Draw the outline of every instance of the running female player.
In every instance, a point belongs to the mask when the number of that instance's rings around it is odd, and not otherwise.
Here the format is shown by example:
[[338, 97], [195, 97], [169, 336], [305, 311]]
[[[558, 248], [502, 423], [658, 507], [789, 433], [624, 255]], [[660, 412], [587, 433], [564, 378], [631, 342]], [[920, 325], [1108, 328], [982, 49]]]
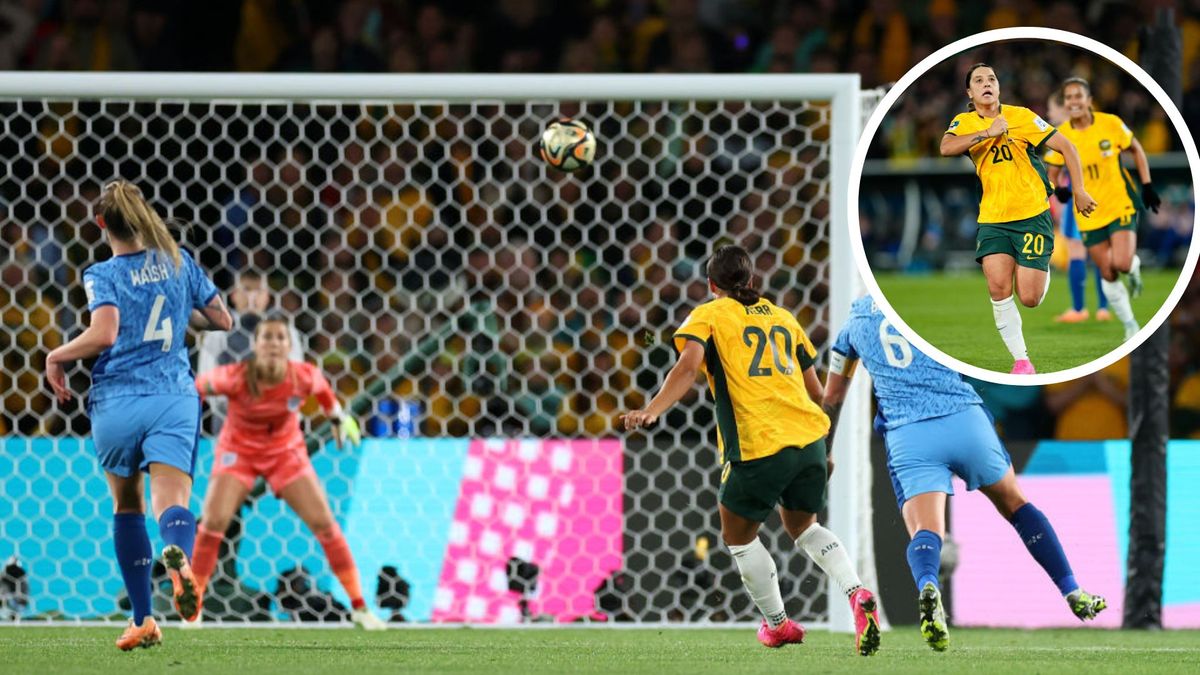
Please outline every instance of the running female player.
[[821, 386], [814, 367], [816, 350], [794, 316], [762, 298], [753, 286], [751, 258], [743, 248], [725, 245], [715, 251], [707, 266], [709, 288], [716, 298], [695, 308], [673, 338], [680, 355], [659, 392], [643, 410], [633, 410], [622, 417], [627, 431], [650, 426], [691, 389], [699, 370], [704, 370], [716, 402], [718, 445], [724, 465], [718, 496], [722, 536], [737, 565], [746, 588], [764, 618], [757, 637], [768, 648], [802, 642], [805, 630], [786, 616], [775, 563], [757, 535], [761, 524], [777, 506], [788, 534], [840, 587], [851, 603], [856, 623], [856, 648], [865, 656], [878, 650], [880, 636], [875, 597], [862, 584], [842, 544], [834, 534], [816, 522], [816, 515], [825, 505], [828, 456], [824, 439], [830, 422], [814, 400], [820, 400]]
[[[1113, 313], [1124, 326], [1126, 341], [1138, 332], [1139, 326], [1133, 314], [1130, 300], [1141, 293], [1140, 261], [1136, 253], [1138, 208], [1145, 207], [1157, 212], [1161, 202], [1151, 183], [1150, 170], [1145, 152], [1129, 128], [1115, 115], [1094, 111], [1089, 83], [1080, 77], [1065, 80], [1061, 88], [1068, 119], [1056, 129], [1077, 147], [1088, 182], [1102, 202], [1090, 217], [1077, 220], [1083, 242], [1100, 273], [1102, 287]], [[1132, 153], [1142, 187], [1139, 198], [1130, 176], [1121, 163], [1120, 154], [1125, 151]], [[1055, 183], [1064, 163], [1064, 155], [1053, 151], [1046, 154], [1050, 180]], [[1127, 274], [1129, 289], [1120, 283], [1119, 274]]]
[[1053, 248], [1053, 229], [1047, 199], [1052, 190], [1036, 151], [1045, 145], [1063, 155], [1071, 177], [1077, 212], [1088, 218], [1097, 204], [1086, 191], [1077, 149], [1065, 137], [1027, 108], [1000, 104], [1000, 86], [992, 67], [980, 62], [969, 67], [965, 82], [969, 110], [955, 117], [942, 139], [940, 151], [943, 156], [967, 155], [974, 163], [982, 190], [976, 253], [988, 284], [996, 327], [1014, 360], [1013, 374], [1032, 374], [1036, 372], [1026, 349], [1016, 297], [1028, 308], [1040, 305], [1049, 287], [1049, 262]]
[[330, 385], [315, 365], [288, 360], [291, 343], [288, 320], [272, 315], [259, 321], [254, 332], [253, 355], [243, 362], [221, 366], [197, 376], [195, 387], [203, 397], [224, 396], [228, 401], [228, 415], [217, 442], [209, 487], [206, 493], [193, 562], [195, 576], [202, 592], [212, 575], [221, 541], [237, 508], [244, 502], [258, 477], [263, 476], [276, 495], [285, 501], [312, 531], [323, 548], [330, 565], [351, 601], [353, 623], [367, 630], [382, 630], [387, 626], [366, 607], [358, 572], [348, 545], [312, 467], [295, 409], [309, 396], [314, 396], [333, 423], [335, 443], [340, 450], [344, 437], [355, 445], [360, 439], [357, 425], [352, 416], [344, 413]]
[[195, 618], [199, 608], [199, 593], [189, 564], [195, 533], [195, 518], [187, 507], [190, 496], [200, 413], [185, 340], [186, 328], [228, 330], [232, 320], [215, 287], [187, 252], [180, 250], [161, 218], [144, 200], [138, 187], [121, 179], [104, 186], [95, 215], [96, 224], [103, 230], [114, 257], [86, 268], [82, 276], [91, 318], [86, 331], [46, 356], [46, 377], [60, 403], [72, 398], [65, 379], [65, 365], [96, 356], [87, 406], [96, 451], [114, 499], [113, 537], [115, 552], [134, 614], [116, 645], [123, 650], [160, 644], [163, 635], [151, 613], [151, 575], [153, 554], [146, 527], [142, 471], [150, 474], [152, 507], [165, 545], [161, 555], [172, 581], [175, 605], [182, 619]]
[[[1081, 237], [1074, 211], [1071, 191], [1068, 186], [1052, 181], [1058, 201], [1063, 206], [1059, 210], [1059, 230], [1067, 243], [1068, 271], [1068, 285], [1071, 297], [1071, 307], [1055, 317], [1054, 321], [1060, 323], [1077, 323], [1087, 321], [1089, 316], [1085, 300], [1085, 288], [1088, 276], [1087, 253]], [[1049, 96], [1047, 103], [1047, 121], [1057, 128], [1068, 119], [1061, 89]], [[1095, 286], [1098, 300], [1095, 316], [1096, 321], [1109, 321], [1112, 315], [1107, 308], [1107, 300], [1102, 289], [1102, 279], [1098, 268], [1094, 268]], [[1048, 172], [1053, 173], [1054, 169], [1049, 167]]]
[[1026, 500], [1018, 485], [1009, 457], [978, 394], [961, 376], [918, 351], [894, 329], [869, 296], [854, 301], [849, 318], [833, 344], [823, 406], [835, 427], [856, 363], [861, 359], [871, 376], [878, 405], [875, 427], [885, 440], [889, 469], [900, 509], [911, 539], [906, 556], [919, 592], [920, 627], [930, 647], [941, 652], [949, 646], [948, 629], [941, 601], [939, 577], [947, 495], [953, 495], [951, 475], [959, 476], [970, 490], [980, 489], [1018, 533], [1030, 553], [1052, 579], [1073, 613], [1082, 620], [1094, 618], [1107, 604], [1102, 597], [1088, 594], [1079, 587], [1051, 524], [1042, 512]]

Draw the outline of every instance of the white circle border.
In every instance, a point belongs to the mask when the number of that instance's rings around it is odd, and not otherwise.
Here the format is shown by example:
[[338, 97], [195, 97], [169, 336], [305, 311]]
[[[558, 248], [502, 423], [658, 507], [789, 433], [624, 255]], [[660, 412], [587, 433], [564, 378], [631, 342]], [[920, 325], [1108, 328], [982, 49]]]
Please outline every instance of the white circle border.
[[1099, 358], [1069, 369], [1032, 375], [1017, 375], [989, 370], [965, 363], [943, 352], [925, 340], [904, 322], [888, 301], [875, 280], [866, 255], [859, 224], [859, 201], [862, 173], [869, 147], [884, 118], [902, 94], [921, 76], [944, 61], [970, 49], [996, 42], [1016, 40], [1044, 40], [1089, 50], [1118, 66], [1134, 77], [1151, 93], [1170, 119], [1183, 145], [1191, 173], [1193, 191], [1200, 182], [1200, 154], [1179, 110], [1163, 89], [1145, 70], [1116, 50], [1089, 37], [1058, 29], [1025, 26], [986, 31], [958, 40], [935, 51], [903, 75], [887, 92], [868, 119], [855, 150], [850, 169], [848, 223], [852, 251], [861, 277], [877, 305], [903, 336], [938, 363], [978, 380], [1007, 385], [1045, 385], [1065, 382], [1091, 374], [1114, 363], [1132, 352], [1166, 321], [1187, 288], [1200, 255], [1200, 239], [1197, 235], [1197, 226], [1200, 222], [1200, 209], [1196, 209], [1191, 242], [1188, 253], [1173, 290], [1151, 320], [1133, 337]]

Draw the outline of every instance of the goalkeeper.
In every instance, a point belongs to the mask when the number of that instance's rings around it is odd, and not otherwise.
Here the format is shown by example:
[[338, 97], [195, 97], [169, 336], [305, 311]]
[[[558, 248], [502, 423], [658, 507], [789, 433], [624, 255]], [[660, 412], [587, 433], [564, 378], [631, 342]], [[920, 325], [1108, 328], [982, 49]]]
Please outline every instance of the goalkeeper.
[[316, 535], [334, 572], [352, 602], [354, 624], [369, 630], [383, 629], [386, 625], [367, 608], [353, 557], [310, 462], [295, 410], [308, 396], [315, 396], [325, 414], [332, 418], [335, 444], [340, 450], [346, 440], [355, 445], [361, 439], [356, 421], [343, 411], [328, 381], [313, 364], [289, 360], [291, 341], [288, 320], [279, 316], [268, 316], [255, 326], [252, 353], [245, 361], [218, 367], [197, 376], [196, 387], [202, 397], [226, 396], [229, 414], [218, 438], [209, 487], [205, 497], [202, 520], [198, 528], [192, 567], [202, 592], [212, 575], [221, 541], [236, 510], [244, 502], [258, 477], [263, 476], [274, 493], [286, 502]]

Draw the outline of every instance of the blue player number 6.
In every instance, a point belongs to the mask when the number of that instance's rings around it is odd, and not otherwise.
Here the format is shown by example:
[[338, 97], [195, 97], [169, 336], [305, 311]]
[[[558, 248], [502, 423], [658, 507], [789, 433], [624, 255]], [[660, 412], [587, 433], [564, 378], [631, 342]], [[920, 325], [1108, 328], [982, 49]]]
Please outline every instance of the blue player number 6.
[[898, 368], [906, 368], [912, 363], [913, 355], [911, 345], [903, 336], [890, 332], [891, 326], [890, 321], [885, 319], [880, 323], [879, 336], [885, 357], [889, 365]]
[[171, 348], [173, 339], [172, 322], [169, 316], [162, 319], [161, 326], [158, 326], [161, 313], [166, 299], [165, 295], [160, 294], [156, 298], [142, 337], [144, 342], [159, 340], [163, 340], [162, 351], [169, 352]]

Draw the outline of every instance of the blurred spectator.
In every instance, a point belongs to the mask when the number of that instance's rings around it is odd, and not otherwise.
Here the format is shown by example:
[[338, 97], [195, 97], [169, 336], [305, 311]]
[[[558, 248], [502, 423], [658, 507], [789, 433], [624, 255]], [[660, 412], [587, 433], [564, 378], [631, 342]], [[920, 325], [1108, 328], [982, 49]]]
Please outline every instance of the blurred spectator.
[[564, 38], [569, 37], [558, 30], [555, 23], [537, 0], [501, 0], [494, 5], [492, 14], [484, 21], [487, 27], [482, 50], [482, 62], [478, 64], [483, 70], [507, 72], [543, 72], [552, 70], [559, 60]]
[[127, 16], [127, 2], [103, 2], [99, 0], [64, 0], [64, 23], [59, 31], [43, 45], [34, 63], [34, 68], [46, 70], [85, 70], [89, 71], [134, 70], [139, 65], [126, 32]]
[[1028, 0], [994, 0], [984, 19], [983, 30], [991, 30], [1026, 25], [1040, 25], [1040, 17], [1034, 18], [1034, 14], [1040, 14], [1040, 9]]
[[36, 9], [40, 2], [30, 2], [30, 0], [3, 0], [0, 4], [0, 70], [15, 70], [18, 66], [22, 55], [37, 25]]
[[723, 36], [702, 23], [697, 0], [666, 0], [664, 14], [665, 22], [660, 32], [650, 41], [647, 53], [646, 70], [653, 72], [705, 72], [715, 70], [722, 70], [733, 51], [732, 46], [725, 46]]
[[1129, 378], [1129, 359], [1127, 357], [1093, 374], [1063, 383], [1048, 385], [1044, 388], [1046, 407], [1057, 419], [1053, 437], [1058, 440], [1102, 440], [1128, 437], [1128, 427], [1126, 407]]
[[140, 69], [146, 71], [174, 71], [182, 69], [182, 62], [179, 57], [177, 27], [167, 10], [165, 3], [152, 0], [134, 0], [130, 33], [135, 53]]
[[871, 63], [878, 69], [876, 73], [869, 73], [859, 70], [864, 76], [871, 76], [872, 81], [883, 83], [895, 82], [911, 67], [911, 37], [908, 21], [896, 0], [870, 0], [865, 11], [861, 13], [854, 29], [853, 45], [859, 59], [872, 54]]
[[235, 44], [234, 60], [237, 70], [245, 72], [260, 72], [274, 70], [283, 52], [301, 36], [305, 8], [302, 0], [242, 0], [240, 29]]

